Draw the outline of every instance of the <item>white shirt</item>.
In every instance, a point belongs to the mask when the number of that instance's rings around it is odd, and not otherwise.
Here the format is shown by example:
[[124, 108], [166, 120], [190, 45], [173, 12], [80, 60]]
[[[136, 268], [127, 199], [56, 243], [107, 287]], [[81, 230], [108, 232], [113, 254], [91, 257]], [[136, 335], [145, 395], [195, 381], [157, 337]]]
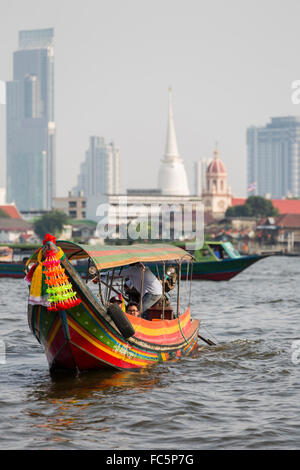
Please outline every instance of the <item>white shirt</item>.
[[[143, 297], [147, 293], [154, 295], [162, 295], [162, 285], [156, 277], [146, 265], [144, 273], [143, 294]], [[140, 293], [141, 287], [141, 282], [142, 268], [139, 264], [134, 266], [131, 266], [122, 270], [120, 274], [115, 274], [117, 276], [130, 279], [134, 288]]]

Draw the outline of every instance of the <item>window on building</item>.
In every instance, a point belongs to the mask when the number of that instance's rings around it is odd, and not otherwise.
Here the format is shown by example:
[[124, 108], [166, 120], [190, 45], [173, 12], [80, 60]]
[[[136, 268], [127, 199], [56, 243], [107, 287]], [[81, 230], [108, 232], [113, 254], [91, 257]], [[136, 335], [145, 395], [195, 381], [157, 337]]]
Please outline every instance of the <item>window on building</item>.
[[75, 210], [70, 210], [69, 212], [69, 216], [72, 218], [76, 218], [77, 214], [77, 211]]
[[69, 207], [72, 208], [77, 207], [77, 201], [69, 201]]

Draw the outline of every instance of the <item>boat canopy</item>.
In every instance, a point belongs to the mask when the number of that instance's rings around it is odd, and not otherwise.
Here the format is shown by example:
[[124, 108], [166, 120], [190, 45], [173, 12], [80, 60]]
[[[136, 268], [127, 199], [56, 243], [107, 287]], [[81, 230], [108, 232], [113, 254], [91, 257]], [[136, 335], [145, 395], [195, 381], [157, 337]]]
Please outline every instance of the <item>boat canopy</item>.
[[98, 270], [112, 268], [132, 264], [137, 262], [141, 262], [145, 263], [149, 262], [168, 261], [190, 261], [194, 258], [191, 254], [176, 246], [165, 244], [146, 244], [124, 245], [83, 245], [68, 241], [57, 240], [56, 245], [60, 247], [66, 255], [69, 260], [77, 260], [91, 258]]

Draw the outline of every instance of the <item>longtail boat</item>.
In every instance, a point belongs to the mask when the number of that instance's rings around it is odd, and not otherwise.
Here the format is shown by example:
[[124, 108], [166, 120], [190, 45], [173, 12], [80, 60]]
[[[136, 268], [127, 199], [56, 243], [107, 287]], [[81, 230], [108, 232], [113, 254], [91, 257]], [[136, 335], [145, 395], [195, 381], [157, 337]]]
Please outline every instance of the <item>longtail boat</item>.
[[0, 278], [24, 278], [24, 270], [26, 262], [28, 259], [34, 252], [36, 248], [29, 244], [16, 244], [11, 246], [15, 247], [13, 248], [10, 246], [0, 246]]
[[[50, 370], [67, 369], [77, 371], [96, 369], [130, 370], [142, 368], [189, 354], [197, 348], [199, 321], [191, 318], [190, 305], [181, 312], [180, 299], [180, 274], [176, 280], [177, 303], [174, 308], [166, 299], [164, 281], [162, 301], [148, 310], [148, 319], [127, 314], [120, 306], [109, 304], [110, 296], [117, 292], [125, 303], [126, 295], [123, 282], [115, 281], [114, 274], [123, 267], [136, 263], [161, 262], [165, 263], [171, 261], [178, 265], [178, 273], [185, 262], [192, 263], [192, 256], [181, 248], [172, 245], [88, 246], [66, 241], [46, 241], [27, 262], [26, 279], [29, 283], [28, 320], [30, 329], [45, 351]], [[72, 264], [73, 260], [87, 260], [86, 280], [79, 275]], [[98, 289], [97, 295], [92, 288]]]
[[0, 262], [8, 262], [12, 261], [13, 250], [8, 246], [0, 246]]
[[[222, 281], [231, 279], [253, 264], [260, 260], [272, 255], [272, 253], [267, 254], [257, 254], [241, 255], [231, 242], [217, 241], [207, 241], [201, 248], [191, 252], [194, 258], [193, 269], [193, 279], [196, 280]], [[189, 265], [182, 265], [181, 277], [184, 281], [189, 274]], [[151, 268], [153, 272], [158, 268], [153, 264]], [[162, 267], [160, 264], [159, 272], [162, 272]]]
[[[193, 279], [218, 281], [229, 280], [234, 277], [253, 264], [271, 255], [269, 254], [257, 254], [241, 255], [237, 249], [233, 246], [231, 242], [225, 241], [207, 241], [201, 249], [197, 250], [193, 253], [195, 260], [193, 267]], [[185, 274], [184, 268], [181, 274]]]
[[0, 262], [0, 278], [12, 278], [19, 279], [24, 278], [24, 272], [25, 264], [24, 262], [12, 261], [4, 261]]

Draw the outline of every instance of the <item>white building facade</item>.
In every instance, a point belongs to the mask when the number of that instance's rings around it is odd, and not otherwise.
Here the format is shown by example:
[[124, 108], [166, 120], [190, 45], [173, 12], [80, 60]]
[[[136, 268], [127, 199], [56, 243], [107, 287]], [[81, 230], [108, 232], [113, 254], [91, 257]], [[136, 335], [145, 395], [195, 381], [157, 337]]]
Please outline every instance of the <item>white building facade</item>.
[[[198, 240], [203, 234], [203, 211], [202, 198], [195, 196], [171, 196], [153, 193], [145, 190], [134, 194], [93, 196], [87, 199], [86, 215], [89, 220], [93, 220], [98, 223], [98, 232], [95, 233], [101, 238], [125, 238], [155, 240], [177, 240], [192, 239], [196, 233]], [[141, 226], [136, 230], [136, 226]]]

